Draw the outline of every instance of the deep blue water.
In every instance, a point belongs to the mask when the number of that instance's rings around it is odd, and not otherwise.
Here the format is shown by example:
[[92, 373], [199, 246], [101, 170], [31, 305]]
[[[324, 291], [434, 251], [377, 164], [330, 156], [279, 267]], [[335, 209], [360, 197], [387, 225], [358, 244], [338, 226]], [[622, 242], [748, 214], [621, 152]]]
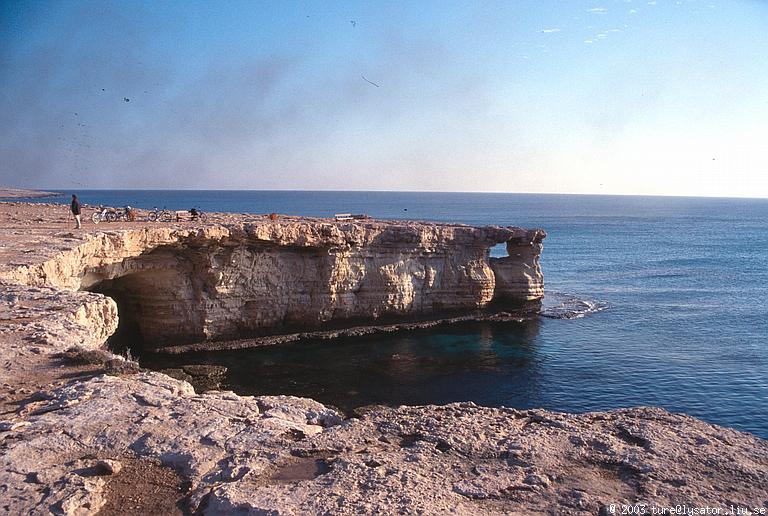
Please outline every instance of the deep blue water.
[[374, 217], [542, 227], [548, 232], [542, 258], [549, 304], [556, 303], [565, 295], [600, 304], [608, 308], [579, 319], [539, 318], [530, 322], [501, 324], [480, 323], [393, 335], [327, 342], [311, 342], [275, 348], [186, 357], [188, 363], [214, 360], [230, 367], [229, 380], [236, 391], [254, 393], [295, 393], [344, 407], [374, 402], [419, 404], [469, 400], [488, 405], [580, 412], [651, 404], [768, 437], [768, 200], [649, 197], [450, 193], [189, 191], [77, 191], [82, 202], [183, 209], [195, 206], [204, 210], [325, 216], [343, 212], [366, 213]]

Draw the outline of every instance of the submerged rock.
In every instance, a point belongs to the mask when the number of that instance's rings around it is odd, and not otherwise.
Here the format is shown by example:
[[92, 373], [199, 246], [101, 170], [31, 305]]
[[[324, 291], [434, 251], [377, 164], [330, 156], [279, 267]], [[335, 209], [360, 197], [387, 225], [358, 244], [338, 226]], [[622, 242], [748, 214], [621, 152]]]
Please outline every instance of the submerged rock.
[[222, 366], [208, 365], [186, 365], [182, 367], [182, 372], [189, 377], [189, 381], [198, 393], [213, 390], [219, 389], [227, 372], [227, 368]]

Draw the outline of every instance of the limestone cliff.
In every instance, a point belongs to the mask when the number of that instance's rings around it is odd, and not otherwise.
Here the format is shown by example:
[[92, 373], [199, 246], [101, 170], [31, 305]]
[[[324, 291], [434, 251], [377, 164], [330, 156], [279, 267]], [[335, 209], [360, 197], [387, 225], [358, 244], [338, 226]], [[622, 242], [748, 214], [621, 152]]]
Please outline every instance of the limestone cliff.
[[537, 230], [507, 240], [506, 245], [508, 256], [501, 258], [490, 258], [490, 266], [494, 273], [496, 284], [494, 294], [494, 300], [499, 303], [514, 304], [524, 302], [540, 302], [544, 295], [544, 289], [542, 272], [539, 263], [539, 259], [543, 246], [541, 242], [545, 235], [542, 230]]
[[[195, 393], [189, 384], [154, 372], [103, 376], [93, 365], [65, 365], [68, 348], [98, 348], [117, 325], [116, 304], [105, 296], [76, 290], [99, 287], [108, 291], [108, 281], [150, 286], [163, 295], [152, 305], [161, 308], [173, 297], [160, 286], [205, 272], [199, 292], [202, 307], [221, 307], [238, 293], [225, 290], [237, 263], [249, 265], [280, 251], [285, 261], [272, 264], [362, 263], [366, 270], [334, 276], [309, 267], [302, 279], [304, 286], [352, 276], [360, 286], [375, 277], [396, 282], [382, 289], [418, 284], [420, 269], [448, 267], [453, 283], [434, 273], [427, 288], [413, 288], [397, 309], [429, 306], [424, 295], [441, 283], [449, 299], [460, 284], [457, 306], [523, 302], [535, 298], [542, 285], [538, 262], [542, 233], [505, 228], [470, 228], [398, 224], [414, 234], [410, 247], [388, 240], [376, 249], [376, 236], [394, 230], [377, 225], [333, 225], [318, 220], [303, 228], [298, 222], [205, 226], [98, 232], [92, 227], [76, 233], [65, 231], [67, 207], [0, 205], [0, 350], [0, 493], [0, 512], [11, 514], [112, 514], [126, 509], [137, 514], [172, 514], [181, 507], [194, 514], [366, 514], [370, 513], [481, 514], [608, 514], [616, 511], [733, 510], [741, 514], [759, 513], [768, 506], [768, 442], [754, 436], [659, 409], [641, 408], [573, 415], [543, 411], [477, 407], [471, 403], [415, 407], [366, 407], [348, 419], [312, 400], [283, 396], [239, 396], [230, 392]], [[510, 258], [488, 260], [487, 247], [498, 241], [507, 242]], [[269, 302], [280, 297], [272, 293], [285, 271], [275, 270], [272, 286], [259, 291]], [[391, 261], [374, 261], [387, 245], [392, 251]], [[177, 284], [176, 298], [186, 299], [188, 286]], [[171, 263], [187, 272], [176, 275], [161, 266]]]
[[[385, 322], [408, 321], [465, 313], [491, 306], [519, 311], [535, 311], [543, 295], [543, 280], [539, 260], [544, 232], [511, 227], [473, 227], [462, 225], [374, 221], [338, 223], [326, 220], [296, 219], [213, 225], [197, 228], [154, 228], [99, 233], [45, 261], [5, 272], [0, 278], [19, 283], [91, 290], [109, 295], [117, 300], [123, 325], [132, 325], [146, 343], [157, 346]], [[506, 242], [509, 257], [489, 259], [489, 248]]]

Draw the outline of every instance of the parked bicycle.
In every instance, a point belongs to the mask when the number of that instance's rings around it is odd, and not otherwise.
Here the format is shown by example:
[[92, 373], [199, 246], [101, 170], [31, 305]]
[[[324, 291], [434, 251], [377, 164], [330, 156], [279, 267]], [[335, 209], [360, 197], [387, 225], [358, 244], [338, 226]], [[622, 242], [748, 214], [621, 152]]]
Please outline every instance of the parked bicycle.
[[191, 208], [192, 209], [188, 210], [189, 213], [192, 221], [198, 221], [205, 222], [207, 219], [207, 214], [204, 212], [195, 208]]
[[160, 210], [157, 208], [155, 208], [149, 212], [147, 217], [149, 221], [154, 222], [159, 221], [164, 222], [168, 222], [173, 221], [175, 217], [173, 213], [169, 210], [164, 209]]
[[113, 222], [117, 220], [117, 216], [115, 208], [105, 207], [100, 205], [95, 213], [92, 214], [91, 219], [94, 224], [97, 224], [103, 221], [109, 222]]
[[200, 221], [205, 222], [207, 218], [207, 214], [195, 208], [187, 210], [181, 210], [173, 211], [165, 209], [161, 210], [155, 208], [148, 213], [148, 220], [152, 222], [181, 222], [186, 220], [193, 221]]
[[129, 206], [122, 208], [116, 208], [99, 206], [98, 210], [92, 214], [91, 220], [96, 224], [103, 221], [109, 222], [122, 221], [135, 221], [135, 211]]

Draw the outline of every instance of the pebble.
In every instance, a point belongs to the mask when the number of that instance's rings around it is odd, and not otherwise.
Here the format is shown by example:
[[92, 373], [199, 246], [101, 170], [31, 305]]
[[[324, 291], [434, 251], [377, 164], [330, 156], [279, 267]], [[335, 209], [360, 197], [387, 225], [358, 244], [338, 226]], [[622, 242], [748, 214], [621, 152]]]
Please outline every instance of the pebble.
[[115, 460], [105, 459], [97, 462], [95, 466], [98, 471], [103, 472], [103, 474], [114, 475], [118, 474], [122, 470], [122, 466], [121, 462]]

